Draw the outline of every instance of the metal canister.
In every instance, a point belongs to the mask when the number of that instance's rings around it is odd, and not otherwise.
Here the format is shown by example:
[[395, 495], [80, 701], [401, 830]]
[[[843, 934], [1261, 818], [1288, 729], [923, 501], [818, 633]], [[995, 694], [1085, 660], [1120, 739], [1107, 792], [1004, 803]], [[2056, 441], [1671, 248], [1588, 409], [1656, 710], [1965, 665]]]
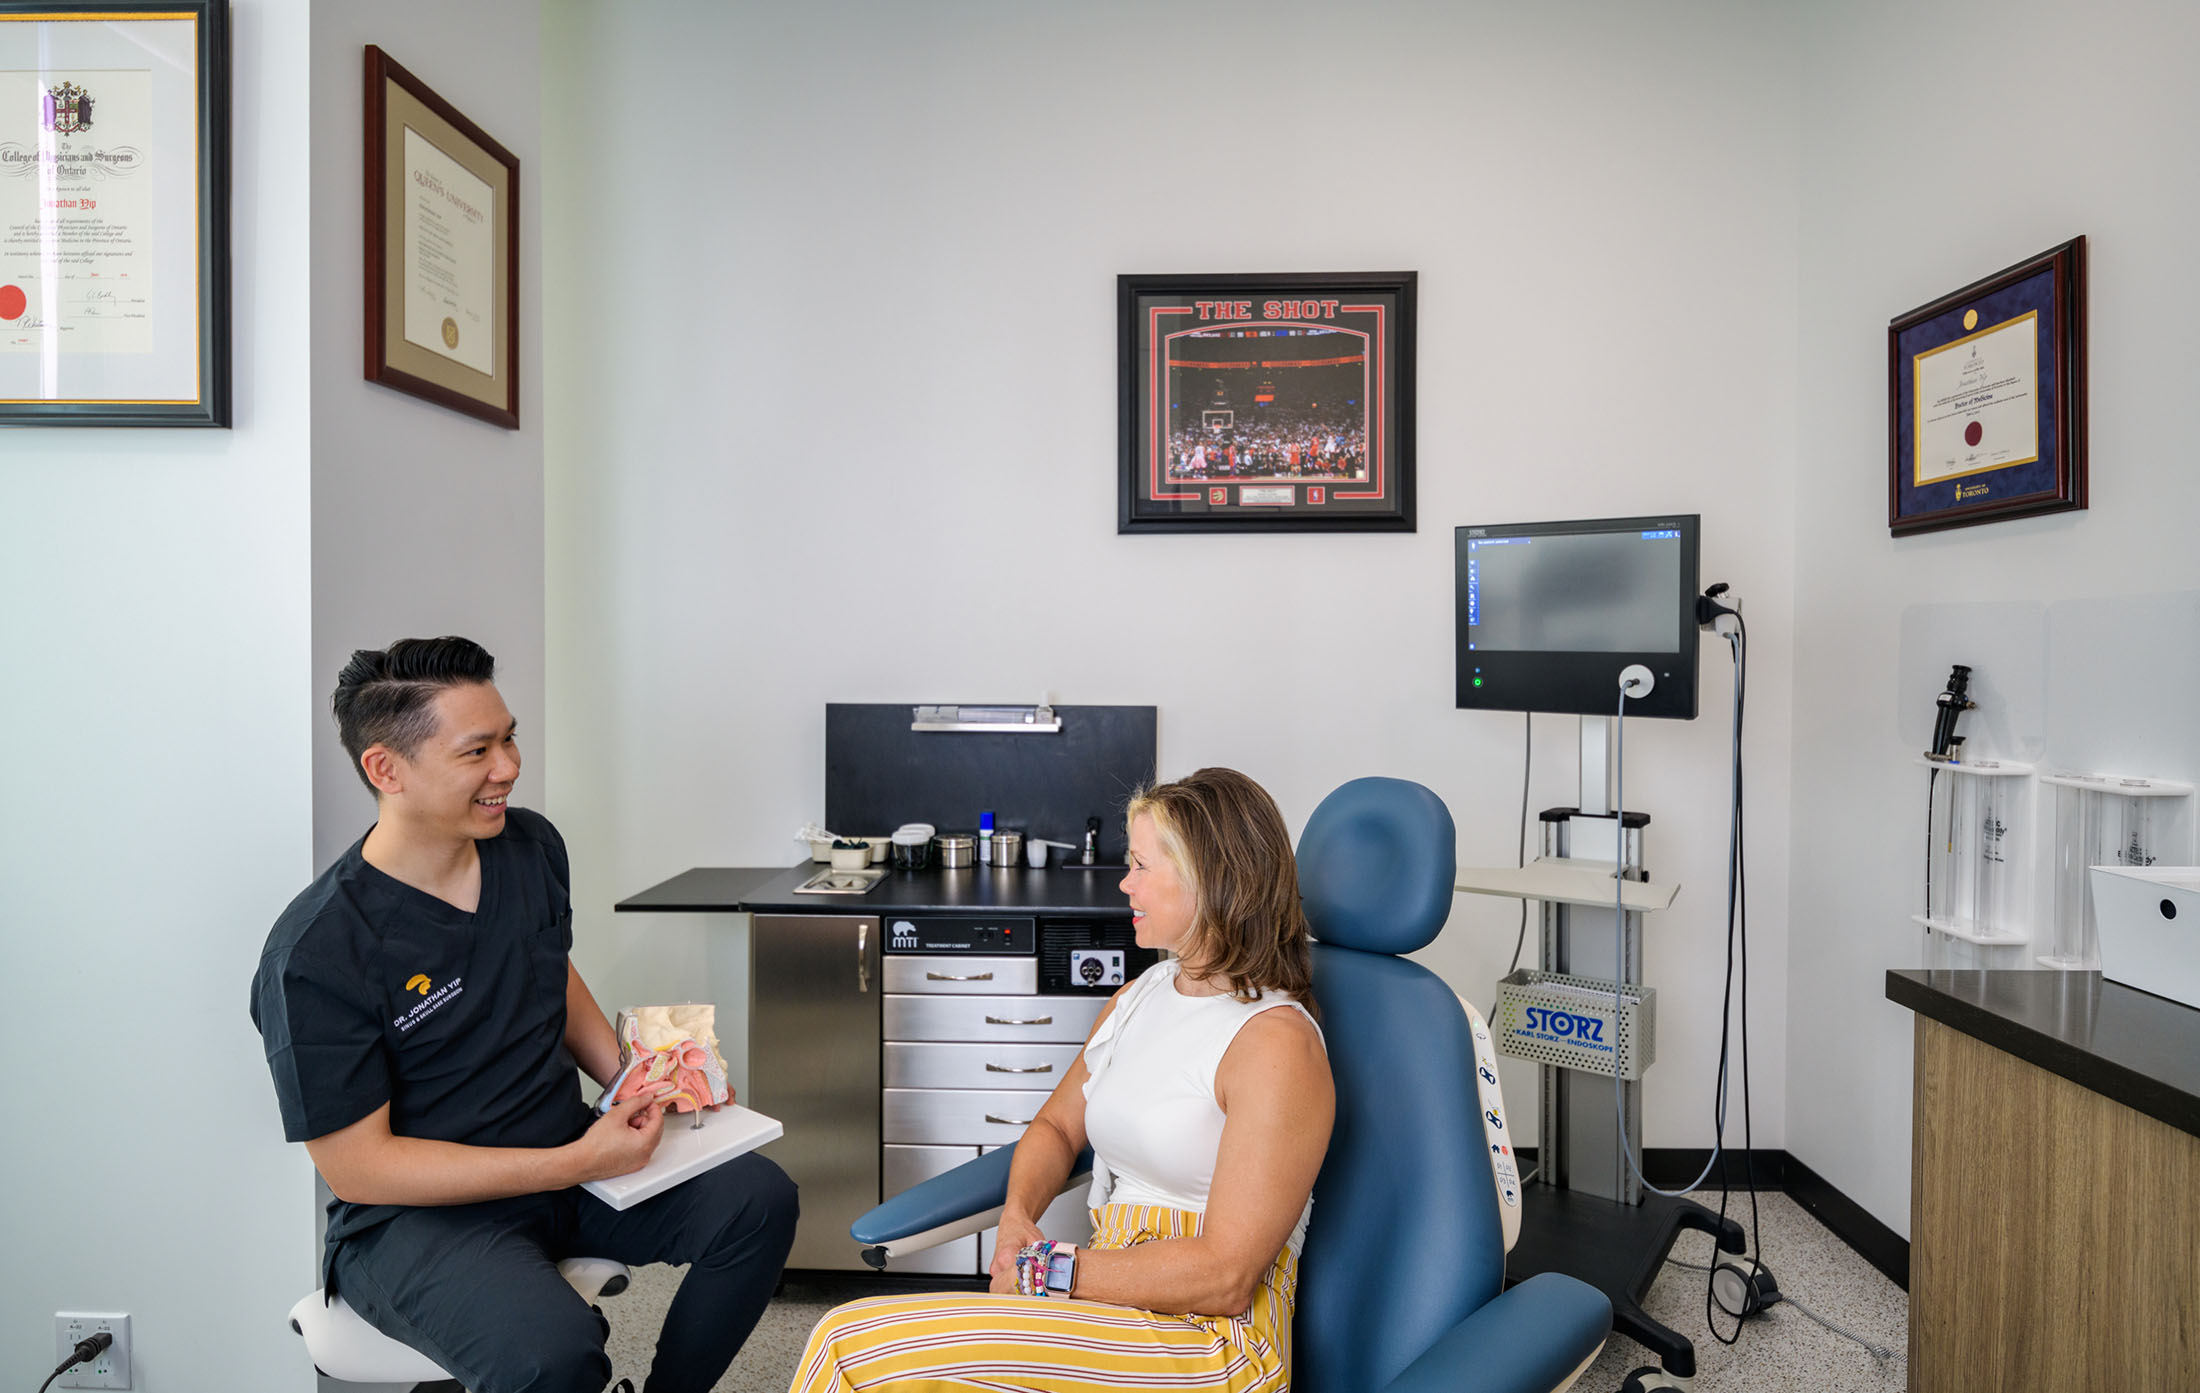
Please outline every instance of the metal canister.
[[1014, 831], [996, 830], [991, 840], [990, 855], [990, 864], [997, 867], [1012, 867], [1018, 864], [1022, 854], [1023, 835]]
[[975, 861], [975, 838], [968, 835], [947, 834], [935, 837], [933, 842], [936, 864], [939, 869], [956, 869], [970, 867]]

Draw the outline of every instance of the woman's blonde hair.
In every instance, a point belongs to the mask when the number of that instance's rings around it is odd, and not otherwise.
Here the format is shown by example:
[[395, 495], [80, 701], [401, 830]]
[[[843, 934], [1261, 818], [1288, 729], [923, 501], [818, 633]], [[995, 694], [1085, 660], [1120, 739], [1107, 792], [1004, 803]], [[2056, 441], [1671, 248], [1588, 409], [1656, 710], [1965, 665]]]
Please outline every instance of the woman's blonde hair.
[[1192, 927], [1177, 953], [1196, 980], [1225, 979], [1237, 1000], [1256, 1001], [1272, 990], [1313, 1010], [1308, 924], [1300, 901], [1293, 848], [1277, 805], [1266, 791], [1244, 774], [1227, 768], [1203, 768], [1184, 778], [1141, 790], [1128, 802], [1126, 824], [1147, 815], [1165, 855], [1195, 898]]

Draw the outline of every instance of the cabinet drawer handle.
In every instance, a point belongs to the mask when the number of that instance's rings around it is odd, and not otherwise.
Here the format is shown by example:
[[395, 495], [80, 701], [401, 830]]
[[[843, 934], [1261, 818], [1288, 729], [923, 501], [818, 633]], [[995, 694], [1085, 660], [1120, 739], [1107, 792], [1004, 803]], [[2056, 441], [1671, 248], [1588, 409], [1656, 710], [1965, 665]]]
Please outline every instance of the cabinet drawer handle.
[[1035, 1119], [1012, 1119], [998, 1116], [990, 1113], [985, 1113], [984, 1120], [989, 1123], [1011, 1126], [1029, 1126]]
[[987, 1015], [983, 1018], [985, 1023], [999, 1025], [1046, 1025], [1054, 1023], [1051, 1015], [1027, 1019], [1005, 1018]]
[[869, 978], [867, 954], [867, 923], [858, 922], [857, 950], [858, 988], [859, 994], [867, 994]]
[[986, 1071], [1010, 1074], [1036, 1074], [1052, 1072], [1054, 1067], [1051, 1063], [1032, 1066], [1004, 1066], [989, 1062], [984, 1066]]
[[928, 971], [925, 980], [947, 982], [990, 981], [994, 978], [994, 973], [990, 971], [976, 974], [961, 975], [932, 972]]

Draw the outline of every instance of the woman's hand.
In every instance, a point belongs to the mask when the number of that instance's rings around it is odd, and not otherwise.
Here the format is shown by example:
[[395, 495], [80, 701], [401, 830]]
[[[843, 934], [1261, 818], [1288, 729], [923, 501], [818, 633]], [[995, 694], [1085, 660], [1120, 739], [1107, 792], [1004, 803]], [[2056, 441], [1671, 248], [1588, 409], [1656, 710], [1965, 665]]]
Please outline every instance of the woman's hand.
[[996, 1249], [990, 1264], [990, 1292], [994, 1294], [1018, 1294], [1016, 1267], [1018, 1255], [1023, 1247], [1044, 1240], [1044, 1234], [1028, 1216], [1004, 1212], [998, 1231]]

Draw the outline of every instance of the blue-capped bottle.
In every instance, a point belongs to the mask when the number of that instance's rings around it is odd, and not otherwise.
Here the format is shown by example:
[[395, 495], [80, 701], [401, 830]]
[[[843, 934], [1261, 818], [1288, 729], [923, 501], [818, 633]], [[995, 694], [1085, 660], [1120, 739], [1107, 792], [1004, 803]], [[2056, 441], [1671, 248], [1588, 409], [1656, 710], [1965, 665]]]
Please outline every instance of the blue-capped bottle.
[[980, 812], [976, 854], [976, 863], [981, 866], [990, 865], [992, 841], [995, 827], [995, 813], [989, 809]]

